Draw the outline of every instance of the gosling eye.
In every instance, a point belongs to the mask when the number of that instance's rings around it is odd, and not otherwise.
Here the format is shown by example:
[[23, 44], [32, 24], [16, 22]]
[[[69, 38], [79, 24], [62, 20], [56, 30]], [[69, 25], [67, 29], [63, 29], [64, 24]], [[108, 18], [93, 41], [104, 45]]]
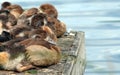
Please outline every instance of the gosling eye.
[[1, 46], [0, 47], [0, 52], [6, 51], [5, 50], [5, 46], [3, 45]]
[[29, 20], [26, 20], [26, 24], [29, 25], [30, 24]]

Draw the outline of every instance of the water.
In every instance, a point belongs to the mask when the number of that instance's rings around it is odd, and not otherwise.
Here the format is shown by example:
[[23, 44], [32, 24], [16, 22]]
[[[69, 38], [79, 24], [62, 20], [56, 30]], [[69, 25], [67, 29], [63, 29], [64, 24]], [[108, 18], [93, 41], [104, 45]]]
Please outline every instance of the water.
[[[120, 55], [120, 0], [66, 0], [68, 1], [62, 0], [57, 1], [55, 0], [43, 0], [45, 1], [39, 0], [28, 0], [30, 1], [24, 0], [19, 0], [21, 1], [15, 0], [8, 0], [14, 3], [22, 5], [25, 9], [33, 7], [39, 7], [41, 4], [46, 3], [50, 3], [54, 5], [57, 9], [59, 13], [59, 19], [67, 24], [67, 30], [70, 31], [70, 30], [83, 31], [85, 32], [86, 46], [87, 58], [87, 66], [84, 75], [120, 75], [120, 59], [119, 61]], [[4, 0], [2, 0], [0, 3], [4, 1]], [[6, 2], [7, 0], [5, 0]]]

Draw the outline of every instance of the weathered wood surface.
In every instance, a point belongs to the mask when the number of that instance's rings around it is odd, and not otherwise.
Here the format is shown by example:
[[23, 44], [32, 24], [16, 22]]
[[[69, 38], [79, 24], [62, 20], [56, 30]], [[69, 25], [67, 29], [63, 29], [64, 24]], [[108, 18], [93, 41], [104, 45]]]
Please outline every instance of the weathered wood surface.
[[63, 73], [63, 75], [83, 75], [84, 73], [86, 62], [85, 46], [85, 41], [84, 32], [74, 32], [75, 36], [74, 35], [74, 40], [70, 48], [70, 51], [68, 53], [68, 57], [66, 61], [65, 66]]
[[20, 73], [15, 72], [11, 71], [0, 71], [0, 75], [83, 75], [84, 73], [86, 61], [85, 47], [85, 43], [84, 32], [72, 32], [67, 36], [63, 36], [63, 37], [58, 39], [58, 43], [57, 44], [61, 47], [62, 51], [62, 57], [60, 63], [58, 63], [58, 64], [47, 67], [38, 67], [38, 69], [34, 69], [30, 70]]

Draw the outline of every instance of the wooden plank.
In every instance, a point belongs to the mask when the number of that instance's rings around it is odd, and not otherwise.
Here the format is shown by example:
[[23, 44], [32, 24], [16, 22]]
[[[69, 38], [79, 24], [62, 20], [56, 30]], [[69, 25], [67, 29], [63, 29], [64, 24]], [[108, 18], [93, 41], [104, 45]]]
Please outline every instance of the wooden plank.
[[66, 64], [64, 64], [68, 67], [64, 69], [65, 73], [64, 71], [63, 75], [83, 75], [84, 73], [86, 60], [85, 47], [85, 41], [84, 36], [84, 32], [76, 32], [75, 34], [77, 35], [75, 36], [73, 44], [70, 52], [69, 53], [70, 58], [68, 58]]
[[[77, 38], [79, 41], [76, 40], [77, 43], [76, 44], [78, 43], [78, 45], [75, 53], [74, 54], [76, 57], [76, 61], [74, 61], [73, 70], [72, 68], [71, 75], [83, 75], [85, 70], [86, 58], [85, 45], [84, 33], [82, 33], [78, 32]], [[81, 37], [80, 38], [80, 36], [81, 36]]]

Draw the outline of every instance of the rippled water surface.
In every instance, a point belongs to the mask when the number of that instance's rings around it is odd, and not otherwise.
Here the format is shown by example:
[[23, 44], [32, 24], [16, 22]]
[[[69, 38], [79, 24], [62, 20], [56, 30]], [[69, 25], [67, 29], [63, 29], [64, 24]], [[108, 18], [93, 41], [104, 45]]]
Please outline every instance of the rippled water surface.
[[[32, 7], [39, 7], [41, 4], [46, 3], [50, 3], [54, 5], [57, 9], [59, 13], [59, 19], [67, 24], [67, 30], [70, 31], [70, 30], [83, 31], [85, 32], [86, 44], [87, 62], [87, 66], [84, 75], [120, 75], [120, 0], [18, 0], [7, 0], [10, 1], [13, 3], [16, 3], [22, 5], [24, 9], [26, 9]], [[6, 0], [0, 0], [0, 3], [4, 1], [8, 1]]]

